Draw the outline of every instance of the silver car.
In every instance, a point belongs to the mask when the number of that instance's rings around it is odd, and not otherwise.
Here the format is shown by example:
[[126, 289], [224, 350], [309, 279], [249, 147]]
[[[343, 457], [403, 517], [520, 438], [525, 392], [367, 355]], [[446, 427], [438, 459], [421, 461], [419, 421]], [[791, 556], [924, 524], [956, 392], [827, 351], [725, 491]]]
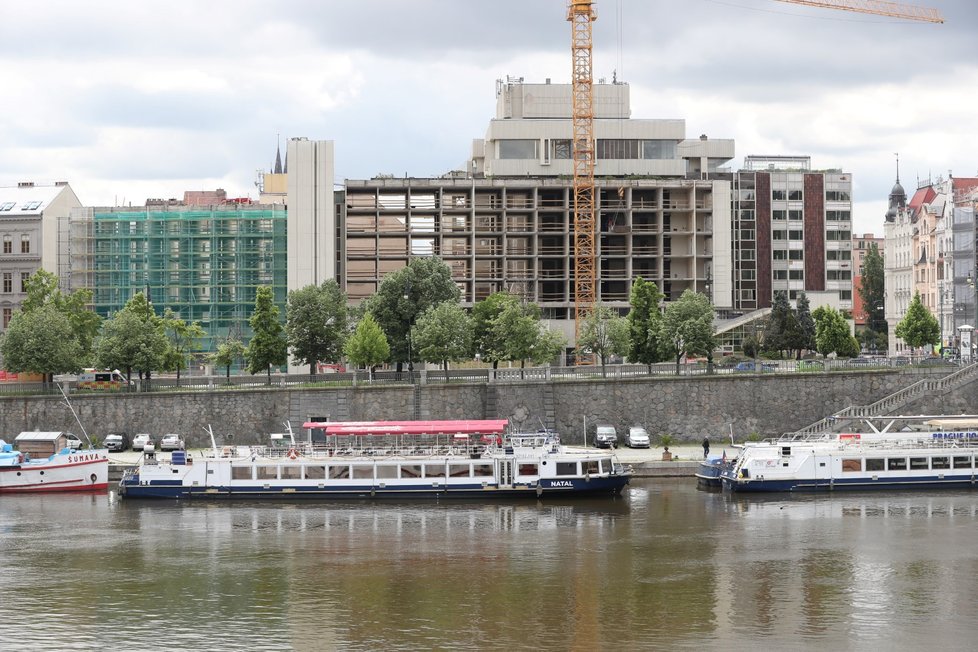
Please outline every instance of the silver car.
[[179, 434], [165, 434], [160, 441], [160, 451], [171, 451], [184, 449], [184, 443]]
[[630, 428], [625, 438], [625, 445], [631, 448], [650, 448], [650, 438], [646, 430], [640, 426], [635, 426]]

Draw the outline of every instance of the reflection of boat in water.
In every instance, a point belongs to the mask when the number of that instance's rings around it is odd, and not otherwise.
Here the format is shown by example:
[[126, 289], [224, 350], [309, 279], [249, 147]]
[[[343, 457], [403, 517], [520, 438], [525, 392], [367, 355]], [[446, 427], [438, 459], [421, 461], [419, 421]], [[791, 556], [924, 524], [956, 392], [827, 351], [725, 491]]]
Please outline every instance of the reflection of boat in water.
[[108, 485], [108, 460], [107, 451], [103, 449], [75, 450], [69, 447], [69, 433], [59, 432], [23, 432], [15, 438], [16, 447], [0, 439], [0, 494], [17, 493], [106, 491]]
[[[912, 488], [971, 488], [977, 486], [978, 418], [962, 416], [954, 418], [914, 417], [876, 417], [888, 421], [884, 427], [878, 429], [871, 419], [865, 419], [871, 431], [862, 433], [841, 433], [801, 436], [786, 436], [778, 439], [745, 444], [736, 463], [720, 473], [723, 488], [738, 492], [763, 491], [825, 491]], [[905, 423], [902, 430], [893, 429], [896, 423]]]
[[119, 486], [123, 496], [139, 498], [451, 498], [487, 498], [617, 496], [630, 479], [631, 470], [615, 462], [613, 454], [565, 449], [553, 433], [505, 434], [507, 420], [484, 421], [330, 422], [306, 422], [310, 441], [298, 445], [291, 436], [288, 445], [228, 449], [223, 454], [215, 448], [212, 456], [194, 460], [183, 451], [175, 451], [168, 460], [158, 459], [155, 453], [147, 452], [137, 469], [125, 472]]

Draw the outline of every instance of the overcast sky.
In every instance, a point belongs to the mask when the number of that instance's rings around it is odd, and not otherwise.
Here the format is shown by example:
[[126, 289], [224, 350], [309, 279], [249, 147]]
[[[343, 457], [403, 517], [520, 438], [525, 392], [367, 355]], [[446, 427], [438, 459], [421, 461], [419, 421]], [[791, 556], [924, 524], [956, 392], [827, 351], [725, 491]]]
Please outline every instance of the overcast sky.
[[[534, 82], [568, 83], [571, 69], [566, 0], [277, 0], [56, 1], [0, 2], [0, 186], [68, 179], [84, 205], [141, 204], [148, 197], [181, 197], [184, 190], [223, 187], [233, 196], [256, 196], [256, 170], [271, 167], [278, 139], [297, 136], [335, 140], [336, 180], [369, 178], [379, 173], [430, 177], [458, 167], [469, 157], [472, 139], [482, 137], [495, 109], [495, 80], [510, 75]], [[978, 4], [973, 0], [914, 0], [942, 10], [946, 24], [909, 23], [845, 12], [809, 8], [768, 0], [607, 0], [596, 2], [594, 75], [611, 79], [613, 72], [631, 85], [633, 118], [685, 118], [688, 137], [734, 138], [739, 168], [745, 154], [812, 155], [814, 168], [841, 168], [854, 174], [855, 232], [882, 232], [882, 217], [895, 175], [895, 152], [901, 155], [901, 179], [909, 192], [930, 175], [978, 176]]]

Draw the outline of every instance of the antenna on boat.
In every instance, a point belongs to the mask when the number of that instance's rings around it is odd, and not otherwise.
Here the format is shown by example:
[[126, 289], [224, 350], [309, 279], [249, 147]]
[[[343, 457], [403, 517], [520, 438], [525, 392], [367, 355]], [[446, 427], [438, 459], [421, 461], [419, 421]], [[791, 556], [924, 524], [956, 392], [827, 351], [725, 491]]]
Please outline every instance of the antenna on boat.
[[64, 399], [64, 402], [71, 412], [79, 426], [90, 448], [94, 448], [94, 447], [86, 431], [68, 397], [61, 384], [56, 384]]
[[215, 458], [218, 457], [218, 453], [217, 449], [216, 442], [212, 428], [210, 424], [205, 428], [205, 432], [208, 432], [210, 437]]
[[729, 424], [728, 422], [729, 435], [732, 447], [733, 446], [735, 445], [732, 422], [730, 422]]
[[291, 447], [294, 448], [295, 446], [295, 440], [293, 431], [291, 425], [290, 421], [287, 420], [284, 424], [285, 425], [290, 438]]

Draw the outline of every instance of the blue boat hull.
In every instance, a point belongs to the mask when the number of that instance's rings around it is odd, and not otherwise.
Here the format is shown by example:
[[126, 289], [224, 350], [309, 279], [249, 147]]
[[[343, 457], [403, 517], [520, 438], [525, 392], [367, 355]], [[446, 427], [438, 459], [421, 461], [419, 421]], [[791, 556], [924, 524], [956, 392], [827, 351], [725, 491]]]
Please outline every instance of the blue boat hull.
[[156, 481], [149, 484], [139, 484], [138, 476], [120, 482], [120, 492], [127, 498], [202, 499], [208, 500], [235, 499], [268, 499], [289, 500], [312, 499], [318, 500], [351, 499], [441, 499], [449, 498], [498, 499], [614, 495], [620, 494], [629, 481], [630, 475], [617, 475], [607, 477], [553, 481], [543, 479], [539, 485], [518, 485], [503, 488], [485, 487], [481, 484], [432, 487], [377, 487], [368, 485], [324, 488], [295, 486], [269, 487], [261, 485], [217, 487], [185, 486], [178, 482]]
[[875, 480], [861, 478], [853, 479], [818, 480], [808, 479], [762, 480], [735, 479], [728, 476], [722, 476], [721, 480], [724, 489], [736, 492], [813, 492], [926, 489], [968, 489], [978, 487], [975, 476], [969, 475], [949, 478], [940, 478], [936, 476], [898, 477], [882, 478]]

